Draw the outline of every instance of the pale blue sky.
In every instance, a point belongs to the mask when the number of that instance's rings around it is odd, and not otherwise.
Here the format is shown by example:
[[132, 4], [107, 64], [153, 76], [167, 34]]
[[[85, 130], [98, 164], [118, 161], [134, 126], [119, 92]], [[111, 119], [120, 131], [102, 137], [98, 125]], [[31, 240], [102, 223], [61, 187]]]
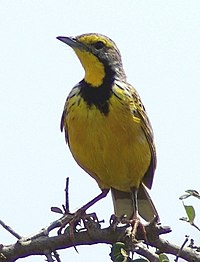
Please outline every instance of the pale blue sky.
[[[177, 220], [185, 214], [182, 205], [178, 198], [187, 188], [199, 190], [200, 178], [200, 123], [200, 47], [200, 2], [196, 0], [172, 0], [166, 1], [162, 0], [90, 1], [52, 1], [9, 0], [11, 1], [1, 1], [0, 16], [1, 39], [0, 44], [1, 55], [0, 64], [0, 123], [1, 135], [0, 164], [1, 182], [0, 205], [1, 214], [0, 218], [14, 228], [19, 234], [26, 235], [37, 231], [57, 218], [57, 215], [50, 212], [50, 207], [63, 204], [65, 180], [66, 176], [70, 176], [70, 201], [72, 212], [78, 208], [100, 192], [95, 182], [77, 166], [65, 144], [64, 136], [59, 129], [60, 119], [67, 94], [76, 83], [83, 78], [83, 70], [73, 51], [55, 38], [59, 35], [69, 36], [90, 32], [98, 32], [107, 35], [115, 41], [121, 51], [124, 67], [130, 83], [135, 86], [141, 96], [146, 108], [154, 130], [158, 157], [158, 166], [151, 195], [158, 209], [163, 225], [172, 226], [173, 232], [165, 238], [180, 244], [184, 241], [184, 235], [188, 234], [199, 243], [200, 237], [196, 230]], [[61, 251], [63, 261], [109, 261], [108, 255], [110, 251], [108, 246], [101, 245], [94, 247], [78, 247], [79, 255], [73, 249]], [[99, 218], [108, 221], [112, 211], [112, 204], [110, 196], [90, 209], [98, 213]], [[16, 240], [0, 227], [0, 242], [9, 244]], [[44, 257], [26, 258], [22, 261], [44, 261]], [[199, 202], [188, 199], [187, 204], [192, 203], [199, 209]], [[200, 226], [200, 218], [196, 222]]]

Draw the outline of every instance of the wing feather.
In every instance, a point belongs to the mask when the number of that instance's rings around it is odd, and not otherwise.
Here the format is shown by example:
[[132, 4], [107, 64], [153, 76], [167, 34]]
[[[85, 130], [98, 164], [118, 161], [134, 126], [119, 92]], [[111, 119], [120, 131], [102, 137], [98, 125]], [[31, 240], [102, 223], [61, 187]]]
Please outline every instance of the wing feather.
[[60, 128], [61, 132], [65, 131], [65, 139], [67, 144], [68, 142], [68, 133], [67, 120], [66, 122], [68, 112], [71, 108], [72, 107], [76, 104], [77, 104], [77, 100], [79, 100], [78, 96], [80, 92], [80, 84], [77, 84], [71, 91], [68, 96], [65, 103], [63, 112], [61, 117]]
[[156, 167], [157, 158], [156, 157], [156, 151], [154, 141], [154, 137], [152, 128], [144, 106], [137, 91], [129, 84], [121, 82], [116, 81], [116, 86], [118, 87], [113, 89], [114, 93], [122, 100], [124, 95], [127, 99], [128, 98], [129, 103], [129, 107], [134, 117], [137, 117], [141, 122], [141, 126], [148, 141], [151, 153], [151, 161], [148, 169], [144, 176], [143, 181], [144, 184], [150, 189], [152, 186], [153, 178]]

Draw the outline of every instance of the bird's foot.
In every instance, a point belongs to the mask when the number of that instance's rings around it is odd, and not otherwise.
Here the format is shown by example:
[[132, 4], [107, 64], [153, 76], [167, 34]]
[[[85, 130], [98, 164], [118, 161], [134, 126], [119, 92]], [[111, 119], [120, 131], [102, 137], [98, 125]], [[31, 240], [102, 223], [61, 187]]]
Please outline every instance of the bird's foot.
[[145, 225], [141, 222], [139, 217], [137, 216], [135, 216], [131, 219], [127, 219], [126, 215], [123, 215], [119, 217], [115, 216], [117, 215], [112, 215], [110, 219], [110, 229], [111, 227], [114, 231], [118, 225], [126, 225], [128, 226], [126, 230], [126, 237], [128, 237], [132, 242], [136, 242], [139, 240], [143, 240], [147, 241], [147, 237], [145, 227]]
[[144, 224], [141, 222], [139, 217], [136, 217], [129, 221], [130, 226], [127, 228], [126, 232], [126, 236], [130, 239], [132, 243], [136, 243], [143, 240], [146, 242], [147, 242], [147, 236]]
[[124, 219], [126, 219], [126, 215], [123, 215], [119, 217], [114, 214], [112, 214], [109, 221], [110, 225], [110, 228], [114, 230], [115, 230], [118, 225], [121, 224], [127, 224], [125, 223], [124, 223]]
[[66, 213], [59, 219], [60, 227], [58, 231], [58, 235], [62, 234], [62, 231], [65, 230], [64, 232], [69, 231], [70, 235], [71, 238], [74, 239], [74, 232], [77, 226], [78, 224], [79, 226], [82, 217], [84, 217], [85, 213], [81, 208], [74, 213]]
[[116, 215], [112, 215], [110, 219], [110, 229], [111, 227], [114, 231], [118, 225], [124, 225], [128, 226], [126, 230], [125, 237], [127, 237], [133, 243], [143, 240], [146, 242], [147, 242], [147, 235], [146, 231], [145, 226], [140, 220], [139, 216], [135, 216], [131, 219], [127, 219], [126, 215], [122, 215], [121, 217], [117, 217]]
[[[62, 230], [64, 230], [64, 233], [69, 233], [70, 238], [74, 243], [75, 241], [75, 235], [74, 233], [79, 231], [88, 230], [91, 228], [98, 227], [99, 229], [101, 223], [105, 221], [99, 221], [95, 213], [86, 214], [85, 210], [84, 210], [81, 208], [74, 213], [66, 213], [60, 220], [60, 227], [58, 231], [58, 235], [62, 233]], [[77, 229], [77, 226], [81, 226], [81, 222], [83, 225], [80, 229]]]

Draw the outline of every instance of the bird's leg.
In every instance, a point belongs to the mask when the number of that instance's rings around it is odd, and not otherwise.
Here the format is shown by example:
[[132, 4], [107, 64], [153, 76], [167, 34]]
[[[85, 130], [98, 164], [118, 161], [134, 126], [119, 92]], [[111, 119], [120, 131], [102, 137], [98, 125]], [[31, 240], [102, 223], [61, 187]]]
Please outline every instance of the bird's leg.
[[76, 212], [73, 219], [70, 222], [71, 225], [76, 225], [78, 220], [79, 221], [82, 217], [83, 221], [85, 217], [87, 217], [89, 216], [85, 214], [86, 210], [92, 206], [97, 202], [103, 198], [106, 197], [109, 191], [109, 189], [103, 189], [101, 193], [90, 201], [83, 206], [79, 209]]
[[131, 218], [134, 220], [135, 219], [139, 217], [138, 208], [138, 198], [137, 200], [138, 196], [137, 197], [138, 193], [138, 188], [134, 187], [131, 188], [131, 193], [133, 204], [133, 213]]
[[137, 231], [138, 225], [140, 221], [139, 217], [138, 208], [137, 196], [138, 190], [136, 187], [132, 187], [131, 190], [132, 199], [133, 203], [133, 213], [131, 217], [132, 233], [131, 231], [132, 239], [136, 239], [135, 238]]
[[146, 239], [146, 233], [144, 227], [144, 226], [141, 222], [139, 217], [138, 206], [138, 188], [134, 187], [132, 187], [131, 190], [132, 199], [133, 203], [133, 213], [130, 220], [131, 220], [131, 224], [132, 228], [131, 232], [132, 240], [135, 241], [136, 241], [136, 235], [139, 227], [140, 229], [141, 227], [142, 232], [144, 236], [145, 241]]
[[[73, 216], [70, 220], [68, 218], [64, 223], [65, 219], [63, 219], [63, 223], [61, 223], [61, 226], [59, 230], [60, 234], [62, 230], [66, 225], [69, 224], [70, 228], [70, 234], [72, 237], [73, 239], [73, 233], [72, 233], [77, 225], [82, 218], [83, 221], [85, 217], [87, 217], [89, 216], [85, 214], [86, 210], [92, 206], [97, 202], [103, 198], [108, 194], [109, 190], [110, 189], [102, 189], [102, 192], [97, 196], [86, 204], [76, 211]], [[65, 215], [68, 216], [68, 214]]]
[[97, 202], [103, 198], [106, 197], [109, 191], [109, 189], [102, 189], [102, 192], [97, 196], [86, 204], [79, 209], [80, 211], [81, 209], [83, 213], [84, 212], [89, 208], [95, 204]]

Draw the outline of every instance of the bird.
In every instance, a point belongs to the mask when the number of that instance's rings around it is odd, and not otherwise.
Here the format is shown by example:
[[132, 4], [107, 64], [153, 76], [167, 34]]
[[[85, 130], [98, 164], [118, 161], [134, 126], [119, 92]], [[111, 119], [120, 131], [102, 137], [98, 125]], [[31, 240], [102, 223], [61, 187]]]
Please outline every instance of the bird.
[[59, 36], [56, 38], [71, 47], [80, 61], [85, 72], [83, 79], [73, 87], [66, 100], [61, 120], [61, 131], [65, 131], [65, 138], [71, 152], [77, 164], [93, 178], [95, 179], [102, 192], [82, 207], [84, 211], [103, 198], [111, 191], [115, 215], [118, 217], [126, 215], [128, 218], [132, 219], [139, 216], [149, 223], [158, 214], [157, 211], [147, 189], [151, 189], [157, 162], [153, 131], [144, 106], [139, 95], [134, 87], [128, 83], [123, 66], [120, 52], [114, 41], [102, 34], [96, 33], [88, 33], [72, 37]]

